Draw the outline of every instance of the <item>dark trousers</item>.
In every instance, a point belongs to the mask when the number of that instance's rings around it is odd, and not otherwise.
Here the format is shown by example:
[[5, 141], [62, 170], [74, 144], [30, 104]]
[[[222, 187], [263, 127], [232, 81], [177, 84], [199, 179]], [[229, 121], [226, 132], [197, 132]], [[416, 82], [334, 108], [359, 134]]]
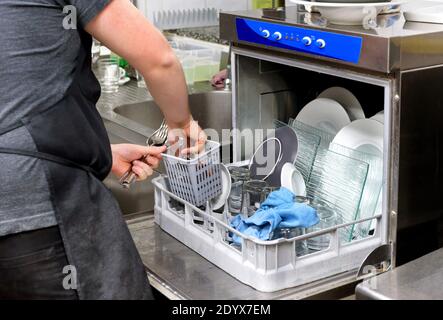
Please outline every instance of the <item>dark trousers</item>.
[[78, 296], [76, 290], [70, 289], [69, 285], [74, 283], [65, 277], [74, 276], [74, 273], [68, 272], [69, 268], [63, 273], [64, 268], [69, 265], [64, 248], [58, 226], [44, 229], [12, 235], [0, 237], [0, 300], [6, 300], [28, 299], [43, 300], [77, 300]]

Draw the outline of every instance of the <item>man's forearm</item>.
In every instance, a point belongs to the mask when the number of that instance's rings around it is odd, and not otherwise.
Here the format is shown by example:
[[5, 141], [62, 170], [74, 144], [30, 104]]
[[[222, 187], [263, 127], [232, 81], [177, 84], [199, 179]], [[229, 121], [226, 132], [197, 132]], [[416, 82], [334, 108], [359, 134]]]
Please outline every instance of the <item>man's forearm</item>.
[[182, 128], [188, 124], [192, 118], [189, 108], [187, 87], [184, 74], [180, 64], [173, 54], [171, 54], [171, 61], [155, 68], [143, 70], [140, 70], [144, 77], [151, 94], [162, 111], [170, 128]]

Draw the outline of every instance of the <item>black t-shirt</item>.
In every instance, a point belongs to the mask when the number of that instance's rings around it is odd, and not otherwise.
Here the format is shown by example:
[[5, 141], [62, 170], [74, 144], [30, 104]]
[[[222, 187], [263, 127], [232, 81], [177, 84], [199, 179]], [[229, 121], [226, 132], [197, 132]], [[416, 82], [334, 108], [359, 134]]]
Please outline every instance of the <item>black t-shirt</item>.
[[[89, 23], [111, 0], [0, 0], [0, 129], [9, 127], [31, 112], [38, 106], [52, 106], [62, 99], [72, 82], [81, 43], [78, 31]], [[20, 156], [0, 154], [0, 235], [32, 230], [51, 226], [56, 224], [50, 199], [48, 186], [40, 160]], [[20, 128], [0, 137], [0, 147], [35, 149], [35, 145], [26, 129]]]

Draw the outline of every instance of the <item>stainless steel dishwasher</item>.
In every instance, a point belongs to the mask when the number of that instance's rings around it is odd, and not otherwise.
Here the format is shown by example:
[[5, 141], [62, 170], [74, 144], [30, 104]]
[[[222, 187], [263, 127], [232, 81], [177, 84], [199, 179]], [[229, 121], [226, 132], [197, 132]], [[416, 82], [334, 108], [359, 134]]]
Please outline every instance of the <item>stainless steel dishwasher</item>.
[[[440, 87], [443, 80], [443, 25], [406, 22], [400, 13], [379, 16], [376, 27], [368, 28], [353, 26], [325, 25], [313, 14], [299, 12], [295, 7], [227, 13], [220, 14], [221, 38], [231, 42], [232, 54], [233, 128], [239, 131], [260, 128], [266, 129], [273, 126], [273, 118], [285, 122], [296, 116], [303, 107], [325, 89], [334, 86], [344, 87], [352, 91], [360, 101], [368, 118], [384, 110], [383, 201], [380, 228], [382, 243], [365, 259], [361, 259], [361, 266], [343, 273], [340, 279], [357, 280], [365, 277], [365, 267], [376, 266], [370, 271], [376, 273], [384, 272], [440, 247], [438, 226], [443, 208], [439, 200], [443, 194], [442, 149], [443, 133], [443, 92]], [[242, 137], [233, 135], [233, 161], [241, 161], [251, 156], [242, 149]], [[334, 286], [334, 277], [322, 280]]]

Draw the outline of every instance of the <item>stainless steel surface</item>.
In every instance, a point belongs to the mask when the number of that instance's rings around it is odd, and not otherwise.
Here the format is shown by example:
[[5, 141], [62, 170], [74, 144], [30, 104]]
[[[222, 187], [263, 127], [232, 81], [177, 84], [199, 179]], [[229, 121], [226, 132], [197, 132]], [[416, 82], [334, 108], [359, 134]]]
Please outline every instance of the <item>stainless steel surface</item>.
[[414, 300], [418, 299], [431, 300], [439, 300], [443, 299], [443, 248], [422, 257], [397, 268], [392, 271], [385, 273], [368, 280], [357, 286], [356, 291], [356, 295], [357, 299], [367, 299], [384, 300], [388, 299], [403, 300]]
[[[168, 134], [168, 127], [165, 120], [163, 120], [159, 128], [148, 138], [147, 143], [148, 146], [161, 146], [166, 142]], [[129, 189], [131, 185], [135, 182], [136, 176], [131, 167], [120, 179], [120, 183], [124, 188]], [[148, 156], [149, 155], [145, 155], [140, 161], [146, 161]]]
[[[377, 108], [385, 110], [384, 158], [383, 221], [384, 238], [392, 266], [404, 263], [438, 248], [438, 221], [442, 218], [443, 209], [439, 201], [413, 201], [418, 198], [434, 199], [443, 193], [443, 173], [440, 169], [443, 164], [441, 155], [443, 136], [443, 116], [437, 102], [443, 100], [443, 92], [437, 87], [443, 80], [443, 25], [438, 25], [406, 22], [401, 14], [379, 16], [377, 28], [324, 25], [318, 15], [296, 12], [297, 8], [288, 8], [284, 10], [258, 10], [245, 12], [225, 13], [221, 15], [221, 36], [232, 44], [233, 96], [233, 122], [236, 129], [244, 130], [249, 128], [264, 127], [263, 123], [268, 117], [285, 118], [295, 113], [324, 89], [333, 86], [344, 86], [356, 94], [369, 118]], [[258, 20], [363, 37], [362, 55], [358, 65], [312, 55], [238, 41], [235, 20], [238, 17]], [[236, 149], [234, 144], [234, 158], [237, 162], [246, 156]], [[282, 93], [290, 98], [278, 99], [274, 95]], [[274, 96], [272, 100], [262, 102], [267, 95]], [[234, 142], [240, 137], [234, 136]]]
[[[204, 128], [210, 128], [214, 130], [213, 135], [216, 133], [221, 137], [224, 130], [232, 128], [231, 119], [231, 102], [230, 104], [231, 94], [229, 91], [213, 91], [209, 93], [196, 93], [190, 95], [190, 105], [191, 111], [195, 119], [198, 120], [200, 126]], [[115, 108], [114, 111], [118, 115], [137, 123], [149, 127], [156, 127], [161, 123], [163, 116], [160, 110], [153, 100], [139, 103], [123, 105]], [[223, 143], [229, 143], [229, 140], [224, 139]]]
[[[379, 111], [384, 110], [387, 119], [398, 121], [398, 115], [393, 108], [398, 108], [399, 102], [394, 103], [396, 93], [396, 84], [395, 79], [389, 75], [366, 73], [353, 69], [345, 69], [312, 61], [300, 60], [273, 54], [275, 52], [258, 50], [252, 47], [244, 48], [234, 47], [233, 51], [233, 121], [235, 129], [242, 131], [253, 128], [267, 128], [274, 127], [273, 119], [278, 119], [286, 121], [291, 117], [295, 117], [299, 110], [326, 88], [334, 86], [342, 86], [351, 90], [361, 102], [367, 116], [371, 116]], [[390, 240], [395, 238], [390, 232], [397, 233], [396, 229], [389, 228], [392, 222], [389, 212], [397, 209], [397, 202], [398, 188], [397, 181], [399, 164], [398, 149], [397, 145], [398, 141], [397, 131], [390, 126], [386, 126], [384, 136], [384, 168], [383, 175], [384, 185], [383, 194], [382, 241], [389, 248], [388, 261], [393, 260]], [[243, 149], [237, 150], [243, 143], [234, 143], [234, 160], [240, 161], [248, 156]], [[387, 263], [381, 268], [376, 272], [386, 271]], [[354, 270], [353, 277], [357, 278], [358, 270]], [[274, 95], [285, 96], [279, 99]], [[234, 136], [234, 142], [239, 138]], [[340, 287], [340, 283], [334, 285]]]
[[[110, 138], [111, 143], [133, 143], [145, 146], [147, 138], [160, 126], [163, 119], [163, 115], [153, 101], [146, 88], [138, 88], [135, 80], [129, 83], [120, 87], [119, 92], [114, 94], [102, 94], [98, 103], [97, 107], [103, 119]], [[196, 83], [190, 90], [190, 103], [193, 114], [203, 128], [214, 128], [216, 133], [220, 133], [221, 138], [221, 129], [231, 129], [231, 91], [215, 91], [209, 83]], [[111, 175], [106, 179], [105, 183], [111, 190], [118, 201], [124, 214], [127, 214], [152, 211], [154, 206], [154, 190], [150, 180], [158, 175], [156, 174], [146, 181], [133, 184], [130, 191], [122, 188], [117, 177]], [[224, 155], [226, 155], [225, 161], [229, 161], [230, 137], [228, 134], [223, 140]], [[160, 167], [159, 171], [164, 173], [164, 168]]]
[[170, 299], [211, 300], [251, 300], [302, 299], [311, 297], [316, 295], [330, 299], [338, 299], [350, 294], [342, 291], [329, 291], [335, 288], [337, 283], [343, 286], [348, 285], [355, 288], [355, 272], [339, 274], [335, 277], [304, 286], [271, 293], [260, 292], [240, 282], [222, 270], [210, 263], [198, 254], [163, 231], [154, 222], [154, 218], [151, 216], [145, 219], [129, 222], [129, 228], [147, 270], [148, 276], [152, 285]]
[[[406, 22], [402, 14], [388, 16], [384, 15], [379, 16], [378, 27], [374, 29], [366, 29], [362, 26], [346, 26], [330, 25], [324, 26], [318, 15], [298, 12], [296, 7], [288, 7], [284, 10], [267, 9], [230, 13], [220, 13], [221, 38], [231, 41], [238, 47], [251, 46], [256, 48], [256, 50], [271, 51], [277, 56], [296, 57], [308, 59], [315, 59], [318, 63], [322, 62], [346, 65], [353, 68], [359, 68], [376, 72], [390, 73], [396, 70], [406, 70], [443, 64], [443, 25]], [[247, 44], [239, 41], [237, 37], [235, 19], [239, 17], [247, 18], [296, 26], [309, 29], [315, 29], [358, 36], [363, 38], [363, 47], [359, 64], [346, 63], [336, 60], [298, 52]]]

